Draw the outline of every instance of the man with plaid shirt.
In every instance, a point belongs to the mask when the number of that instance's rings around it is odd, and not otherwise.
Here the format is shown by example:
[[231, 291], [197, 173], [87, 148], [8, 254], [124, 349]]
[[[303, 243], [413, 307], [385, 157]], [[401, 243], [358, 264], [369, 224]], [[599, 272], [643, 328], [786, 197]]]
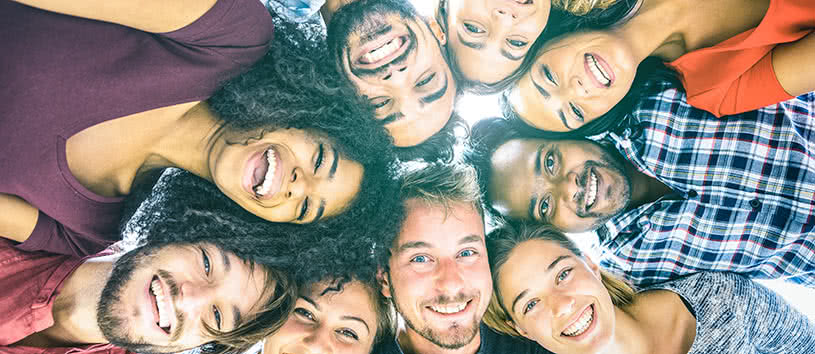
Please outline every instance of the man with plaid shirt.
[[473, 161], [479, 166], [490, 207], [507, 216], [551, 223], [566, 231], [584, 231], [596, 229], [600, 239], [601, 264], [622, 274], [635, 284], [644, 285], [703, 270], [736, 272], [754, 278], [779, 278], [809, 286], [815, 286], [815, 150], [815, 92], [755, 111], [720, 119], [688, 105], [683, 92], [657, 85], [657, 94], [644, 98], [618, 128], [600, 139], [599, 143], [589, 141], [529, 139], [504, 131], [505, 138], [497, 139], [485, 129], [474, 128], [474, 141], [490, 142], [494, 148]]

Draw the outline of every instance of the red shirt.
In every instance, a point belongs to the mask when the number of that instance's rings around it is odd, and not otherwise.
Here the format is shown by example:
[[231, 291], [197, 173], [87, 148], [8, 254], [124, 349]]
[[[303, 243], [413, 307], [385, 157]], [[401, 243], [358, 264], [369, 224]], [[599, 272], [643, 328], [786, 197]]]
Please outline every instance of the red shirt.
[[56, 297], [68, 277], [86, 259], [76, 257], [38, 252], [27, 252], [16, 249], [13, 242], [0, 237], [0, 313], [3, 319], [0, 323], [0, 353], [6, 354], [27, 353], [50, 354], [85, 353], [102, 354], [123, 354], [129, 352], [109, 344], [98, 344], [80, 347], [56, 348], [39, 348], [8, 345], [21, 340], [30, 335], [48, 328], [54, 324], [52, 309]]
[[804, 37], [815, 29], [815, 0], [771, 0], [770, 5], [761, 23], [756, 27], [746, 31], [714, 46], [689, 52], [669, 64], [682, 75], [682, 79], [687, 95], [687, 102], [693, 106], [710, 112], [717, 116], [736, 114], [754, 110], [792, 98], [782, 87], [778, 81], [772, 66], [772, 51], [777, 44], [794, 42]]

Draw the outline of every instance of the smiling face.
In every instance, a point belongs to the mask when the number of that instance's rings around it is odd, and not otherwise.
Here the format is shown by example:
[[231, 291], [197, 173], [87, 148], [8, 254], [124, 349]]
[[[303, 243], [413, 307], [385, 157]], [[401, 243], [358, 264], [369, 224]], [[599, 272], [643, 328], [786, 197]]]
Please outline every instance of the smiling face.
[[505, 264], [500, 268], [498, 289], [502, 296], [504, 308], [508, 310], [516, 328], [521, 334], [553, 352], [560, 353], [600, 353], [612, 341], [615, 325], [615, 308], [608, 292], [602, 283], [599, 267], [589, 261], [578, 258], [568, 250], [551, 241], [531, 240], [519, 244], [510, 254]]
[[[229, 197], [245, 209], [264, 219], [275, 222], [309, 223], [341, 213], [354, 199], [359, 189], [364, 171], [360, 164], [343, 157], [330, 140], [298, 129], [280, 129], [262, 134], [259, 138], [235, 137], [225, 136], [210, 155], [210, 168], [214, 183]], [[246, 143], [230, 143], [229, 141], [246, 141]]]
[[377, 331], [377, 319], [372, 291], [357, 280], [343, 284], [340, 292], [333, 282], [322, 282], [314, 284], [306, 291], [302, 292], [296, 302], [294, 311], [283, 326], [273, 335], [267, 338], [264, 344], [263, 354], [299, 354], [322, 353], [347, 354], [370, 354]]
[[98, 308], [97, 318], [103, 334], [113, 344], [137, 352], [177, 352], [217, 340], [205, 332], [205, 324], [221, 332], [231, 331], [252, 317], [260, 304], [267, 302], [274, 284], [266, 286], [268, 273], [265, 267], [259, 265], [251, 266], [233, 254], [225, 252], [211, 244], [200, 243], [188, 245], [173, 245], [156, 248], [139, 248], [124, 255], [116, 261], [110, 278], [104, 288]]
[[448, 0], [447, 21], [449, 38], [448, 46], [455, 54], [456, 66], [467, 79], [490, 84], [502, 80], [518, 69], [530, 47], [543, 30], [547, 23], [551, 6], [551, 0]]
[[425, 23], [406, 2], [399, 0], [359, 0], [342, 7], [333, 17], [329, 31], [329, 41], [333, 51], [338, 54], [338, 65], [360, 95], [369, 100], [375, 108], [375, 114], [394, 139], [394, 144], [401, 147], [418, 145], [440, 130], [449, 120], [453, 110], [456, 86], [441, 50], [445, 38], [436, 22]]
[[529, 72], [523, 76], [509, 94], [509, 102], [526, 123], [541, 130], [560, 132], [574, 130], [611, 110], [625, 95], [631, 87], [639, 61], [634, 59], [631, 48], [613, 33], [596, 31], [565, 35], [549, 42], [541, 51]]
[[624, 209], [630, 199], [630, 182], [621, 159], [591, 141], [528, 139], [513, 139], [499, 146], [491, 157], [491, 175], [488, 193], [493, 207], [501, 213], [513, 218], [531, 220], [551, 224], [566, 232], [581, 232], [593, 229]]
[[449, 349], [460, 348], [472, 342], [479, 330], [479, 324], [485, 312], [492, 293], [491, 277], [486, 252], [482, 216], [470, 205], [452, 203], [448, 214], [442, 206], [428, 206], [416, 200], [410, 200], [406, 203], [407, 215], [400, 233], [393, 245], [389, 262], [389, 275], [383, 291], [385, 297], [390, 297], [410, 329], [437, 346]]

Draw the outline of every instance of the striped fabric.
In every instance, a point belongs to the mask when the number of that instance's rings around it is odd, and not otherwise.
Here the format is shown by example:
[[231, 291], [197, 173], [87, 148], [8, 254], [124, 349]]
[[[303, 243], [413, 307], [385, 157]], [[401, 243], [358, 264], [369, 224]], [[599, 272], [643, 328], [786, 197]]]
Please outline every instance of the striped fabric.
[[612, 142], [623, 155], [643, 173], [655, 177], [672, 189], [674, 194], [615, 216], [599, 229], [601, 264], [620, 273], [637, 285], [647, 285], [703, 270], [730, 271], [757, 278], [778, 278], [815, 287], [815, 155], [815, 93], [809, 93], [787, 101], [755, 111], [719, 119], [708, 113], [688, 105], [683, 92], [660, 86], [658, 93], [643, 100], [618, 130], [603, 138]]

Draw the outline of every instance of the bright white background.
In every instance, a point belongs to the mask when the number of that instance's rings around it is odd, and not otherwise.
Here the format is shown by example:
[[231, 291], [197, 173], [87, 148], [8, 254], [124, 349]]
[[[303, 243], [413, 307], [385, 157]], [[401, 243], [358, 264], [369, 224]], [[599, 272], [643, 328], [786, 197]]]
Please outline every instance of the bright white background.
[[[795, 307], [805, 314], [815, 322], [815, 289], [802, 286], [778, 280], [759, 280], [758, 282], [772, 289], [781, 295]], [[501, 115], [500, 109], [498, 107], [498, 101], [497, 96], [486, 96], [464, 95], [457, 104], [457, 110], [465, 120], [467, 120], [471, 127], [480, 119], [491, 117], [497, 117]], [[593, 233], [573, 235], [575, 240], [579, 243], [582, 249], [588, 251], [592, 241], [597, 239]]]

